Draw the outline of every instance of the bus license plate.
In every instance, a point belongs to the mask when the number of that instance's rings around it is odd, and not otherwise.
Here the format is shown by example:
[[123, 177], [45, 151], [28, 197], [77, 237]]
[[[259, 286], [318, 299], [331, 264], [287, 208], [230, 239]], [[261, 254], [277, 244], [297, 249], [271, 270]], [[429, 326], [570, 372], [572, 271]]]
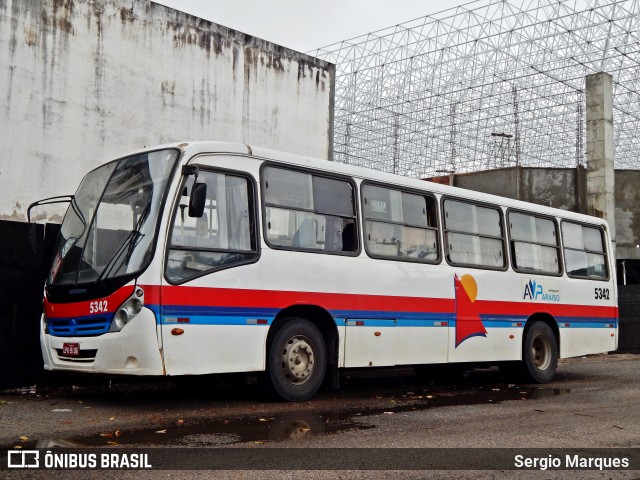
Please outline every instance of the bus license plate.
[[64, 343], [63, 346], [63, 356], [75, 357], [79, 356], [80, 352], [79, 343]]

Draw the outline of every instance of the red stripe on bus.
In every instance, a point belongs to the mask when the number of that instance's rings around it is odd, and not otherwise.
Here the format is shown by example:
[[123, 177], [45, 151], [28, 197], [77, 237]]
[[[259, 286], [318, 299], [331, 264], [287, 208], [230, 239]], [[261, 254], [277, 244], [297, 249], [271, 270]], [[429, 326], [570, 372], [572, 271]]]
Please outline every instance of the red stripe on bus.
[[[174, 286], [164, 286], [162, 290], [162, 304], [169, 305], [211, 306], [238, 307], [249, 307], [281, 309], [291, 305], [302, 305], [309, 304], [318, 305], [330, 310], [352, 310], [418, 312], [424, 311], [448, 313], [454, 313], [454, 299], [370, 295], [331, 293], [235, 289]], [[148, 287], [143, 287], [146, 291]]]
[[[45, 315], [49, 318], [58, 318], [83, 317], [93, 315], [102, 315], [115, 312], [133, 293], [134, 289], [134, 285], [128, 285], [119, 289], [111, 295], [106, 297], [85, 301], [70, 303], [51, 303], [45, 296], [44, 305]], [[91, 304], [93, 304], [95, 311], [92, 312]]]
[[[144, 285], [145, 303], [158, 305], [162, 302], [167, 305], [191, 305], [195, 306], [248, 307], [281, 309], [289, 306], [310, 304], [320, 306], [329, 310], [346, 310], [410, 312], [455, 313], [455, 299], [353, 294], [291, 291], [283, 291], [197, 287]], [[517, 302], [478, 300], [475, 302], [479, 314], [506, 315], [527, 317], [535, 313], [546, 313], [555, 317], [617, 318], [618, 308], [613, 306], [573, 305], [526, 302]], [[45, 299], [44, 303], [46, 316], [50, 318], [64, 318], [80, 316], [97, 315], [114, 312], [133, 293], [134, 285], [127, 285], [108, 297], [75, 303], [54, 304]], [[107, 311], [91, 313], [91, 303], [107, 301]]]
[[618, 308], [614, 306], [604, 306], [582, 305], [523, 302], [489, 301], [487, 300], [477, 300], [476, 302], [479, 313], [485, 314], [521, 316], [527, 317], [535, 313], [547, 313], [552, 316], [565, 317], [613, 318], [618, 316]]
[[[217, 306], [224, 307], [249, 307], [281, 309], [291, 305], [314, 304], [330, 310], [394, 311], [407, 312], [455, 313], [455, 299], [430, 298], [353, 294], [292, 291], [283, 291], [174, 286], [163, 286], [162, 291], [162, 302], [167, 305]], [[612, 306], [576, 305], [524, 302], [478, 300], [475, 303], [479, 314], [507, 315], [527, 317], [535, 313], [547, 313], [555, 317], [614, 318], [618, 316], [618, 307]], [[144, 286], [146, 303], [160, 303], [160, 286]], [[152, 297], [159, 300], [152, 301]]]
[[143, 289], [144, 293], [144, 299], [146, 304], [160, 305], [161, 301], [161, 287], [158, 285], [143, 285], [139, 286]]

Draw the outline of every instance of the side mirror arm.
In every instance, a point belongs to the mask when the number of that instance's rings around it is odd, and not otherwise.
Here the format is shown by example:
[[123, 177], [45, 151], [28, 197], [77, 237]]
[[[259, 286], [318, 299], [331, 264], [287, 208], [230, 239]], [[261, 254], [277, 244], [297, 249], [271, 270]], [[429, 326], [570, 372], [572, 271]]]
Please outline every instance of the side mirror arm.
[[27, 215], [28, 223], [31, 224], [31, 212], [32, 208], [43, 205], [53, 204], [60, 203], [68, 203], [74, 200], [74, 195], [65, 195], [59, 196], [51, 197], [39, 200], [29, 205], [27, 211]]

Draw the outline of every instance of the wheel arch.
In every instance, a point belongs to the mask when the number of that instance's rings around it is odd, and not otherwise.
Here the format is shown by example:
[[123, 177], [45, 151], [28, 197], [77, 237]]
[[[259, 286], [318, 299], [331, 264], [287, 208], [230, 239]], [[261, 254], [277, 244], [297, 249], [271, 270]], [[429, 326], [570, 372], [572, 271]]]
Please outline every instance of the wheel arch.
[[523, 332], [523, 339], [526, 338], [527, 331], [535, 322], [539, 321], [544, 323], [548, 325], [554, 334], [559, 354], [561, 351], [561, 342], [560, 331], [557, 320], [550, 313], [546, 312], [537, 312], [531, 315], [530, 315], [525, 324]]
[[279, 329], [286, 324], [287, 319], [294, 318], [300, 318], [308, 320], [316, 326], [321, 333], [325, 342], [327, 349], [327, 364], [332, 367], [337, 367], [338, 361], [338, 349], [339, 338], [337, 326], [332, 315], [325, 309], [317, 305], [307, 304], [303, 305], [292, 305], [282, 309], [277, 314], [269, 329], [266, 339], [266, 347], [265, 351], [268, 357], [269, 351], [272, 339]]

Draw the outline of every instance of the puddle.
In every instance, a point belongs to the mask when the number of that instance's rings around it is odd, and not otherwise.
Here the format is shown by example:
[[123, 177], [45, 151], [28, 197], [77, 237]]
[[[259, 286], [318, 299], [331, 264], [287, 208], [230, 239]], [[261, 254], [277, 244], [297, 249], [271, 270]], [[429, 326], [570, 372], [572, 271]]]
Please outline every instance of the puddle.
[[[117, 430], [96, 435], [54, 439], [42, 439], [32, 442], [20, 442], [22, 448], [82, 447], [127, 446], [160, 446], [164, 445], [196, 447], [208, 447], [244, 443], [261, 443], [287, 440], [292, 441], [300, 441], [312, 435], [337, 433], [346, 430], [375, 428], [370, 425], [362, 424], [341, 413], [318, 414], [310, 413], [292, 413], [284, 415], [234, 419], [219, 419], [203, 422], [192, 421], [159, 428], [124, 431]], [[8, 446], [8, 450], [14, 447]]]
[[55, 439], [40, 439], [34, 442], [22, 443], [23, 448], [79, 447], [128, 446], [160, 446], [165, 445], [191, 447], [210, 447], [243, 443], [260, 443], [285, 441], [294, 442], [302, 441], [314, 435], [329, 434], [350, 430], [376, 428], [366, 421], [368, 417], [426, 410], [439, 407], [487, 404], [497, 404], [511, 400], [532, 400], [570, 394], [570, 389], [562, 388], [527, 387], [512, 384], [440, 386], [404, 385], [375, 392], [339, 392], [325, 399], [340, 404], [341, 395], [350, 394], [349, 401], [359, 397], [376, 400], [376, 407], [322, 412], [292, 412], [273, 416], [220, 419], [201, 421], [190, 419], [169, 424], [160, 424], [153, 429], [119, 430], [86, 436]]

